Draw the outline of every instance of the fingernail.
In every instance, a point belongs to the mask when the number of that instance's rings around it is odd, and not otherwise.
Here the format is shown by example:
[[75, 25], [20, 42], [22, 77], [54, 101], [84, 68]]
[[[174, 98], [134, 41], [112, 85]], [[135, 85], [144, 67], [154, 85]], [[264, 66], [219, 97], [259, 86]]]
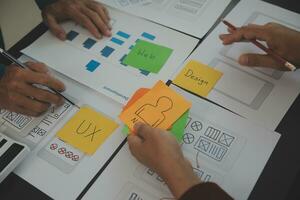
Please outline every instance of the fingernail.
[[58, 38], [62, 40], [65, 40], [65, 34], [63, 33], [59, 33]]
[[97, 33], [96, 36], [97, 39], [101, 39], [102, 37], [103, 36], [99, 33]]
[[64, 98], [61, 98], [57, 105], [58, 106], [60, 106], [64, 104], [65, 100]]
[[112, 32], [108, 30], [107, 29], [106, 34], [108, 37], [112, 36]]

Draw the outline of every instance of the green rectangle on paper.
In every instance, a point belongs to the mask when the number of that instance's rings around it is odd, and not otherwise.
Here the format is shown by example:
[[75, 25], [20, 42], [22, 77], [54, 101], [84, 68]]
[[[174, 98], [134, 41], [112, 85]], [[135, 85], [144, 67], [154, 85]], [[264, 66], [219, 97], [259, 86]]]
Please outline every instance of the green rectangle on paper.
[[123, 62], [123, 64], [136, 68], [150, 72], [154, 73], [158, 73], [167, 61], [171, 54], [172, 54], [173, 50], [167, 47], [162, 46], [142, 40], [139, 40], [126, 57]]
[[[181, 143], [183, 138], [184, 132], [187, 122], [189, 114], [189, 111], [186, 111], [173, 125], [170, 131], [176, 138], [179, 143]], [[130, 133], [130, 129], [125, 125], [122, 130], [122, 133], [126, 134], [124, 135], [129, 135]]]

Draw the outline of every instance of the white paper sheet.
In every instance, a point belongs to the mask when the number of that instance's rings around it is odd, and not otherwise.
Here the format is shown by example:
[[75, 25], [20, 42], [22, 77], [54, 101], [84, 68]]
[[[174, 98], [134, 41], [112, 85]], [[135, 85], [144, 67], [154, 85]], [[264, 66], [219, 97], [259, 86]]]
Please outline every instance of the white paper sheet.
[[[26, 139], [27, 142], [34, 143], [29, 156], [18, 166], [14, 172], [19, 176], [52, 198], [59, 200], [67, 200], [76, 199], [78, 196], [97, 173], [125, 138], [124, 134], [121, 133], [121, 127], [118, 128], [95, 153], [91, 156], [86, 155], [77, 149], [59, 140], [55, 136], [57, 131], [64, 125], [77, 109], [72, 106], [72, 110], [62, 117], [58, 116], [63, 112], [62, 108], [56, 110], [52, 117], [45, 118], [37, 130], [33, 131]], [[122, 109], [121, 105], [102, 95], [76, 82], [69, 79], [63, 75], [55, 73], [55, 76], [60, 79], [65, 83], [67, 89], [66, 91], [68, 95], [75, 98], [82, 104], [90, 105], [99, 111], [118, 122], [118, 115]], [[57, 149], [63, 147], [67, 152], [71, 151], [74, 155], [70, 158], [65, 154], [60, 154], [52, 150], [51, 143], [58, 145]], [[24, 62], [29, 60], [24, 56], [20, 60]]]
[[[70, 23], [64, 25], [66, 32], [74, 31], [74, 40], [61, 42], [48, 32], [43, 35], [31, 45], [22, 52], [37, 60], [45, 63], [57, 71], [66, 75], [75, 80], [112, 98], [112, 99], [121, 103], [125, 103], [132, 95], [136, 90], [142, 87], [151, 87], [158, 80], [168, 80], [171, 74], [175, 72], [180, 64], [186, 59], [198, 42], [198, 40], [186, 35], [133, 16], [112, 9], [110, 10], [113, 26], [113, 37], [97, 40], [90, 35], [88, 31], [77, 25]], [[174, 50], [164, 66], [158, 74], [151, 73], [149, 74], [132, 67], [122, 65], [121, 61], [127, 55], [137, 39], [143, 39], [172, 49]], [[86, 66], [92, 59], [101, 65], [93, 72], [87, 71]], [[91, 45], [86, 41], [89, 40], [96, 43]], [[110, 41], [115, 38], [120, 44]], [[122, 31], [123, 37], [117, 34]], [[86, 45], [92, 48], [83, 47]], [[114, 51], [109, 55], [110, 50]]]
[[[190, 160], [195, 172], [204, 181], [210, 181], [218, 183], [223, 189], [235, 199], [243, 200], [247, 199], [278, 141], [280, 137], [278, 133], [269, 131], [254, 124], [234, 114], [208, 102], [177, 89], [177, 91], [183, 95], [193, 103], [190, 113], [190, 115], [183, 139], [182, 149], [186, 157]], [[158, 175], [140, 164], [132, 157], [126, 144], [121, 150], [83, 198], [91, 200], [96, 199], [126, 200], [141, 199], [149, 200], [166, 199], [171, 199], [172, 197], [166, 185]]]
[[178, 0], [152, 0], [152, 3], [149, 3], [142, 5], [126, 6], [129, 4], [124, 4], [124, 6], [119, 2], [126, 2], [126, 0], [98, 0], [98, 1], [106, 4], [113, 7], [123, 10], [127, 12], [150, 20], [174, 29], [187, 33], [196, 37], [201, 38], [207, 33], [217, 20], [230, 2], [230, 0], [184, 0], [186, 1]]
[[[218, 37], [223, 33], [227, 33], [227, 27], [223, 24], [219, 24], [217, 27], [195, 51], [187, 61], [192, 60], [197, 60], [225, 73], [213, 90], [208, 96], [209, 99], [235, 112], [272, 130], [276, 128], [279, 123], [299, 93], [300, 89], [300, 71], [294, 72], [288, 72], [284, 73], [270, 69], [260, 68], [249, 68], [240, 66], [237, 62], [239, 55], [246, 53], [263, 53], [251, 43], [238, 43], [224, 47]], [[300, 15], [294, 13], [270, 4], [256, 0], [242, 0], [225, 19], [237, 26], [240, 26], [251, 23], [261, 24], [262, 25], [269, 22], [277, 22], [293, 28], [299, 30], [300, 24]]]

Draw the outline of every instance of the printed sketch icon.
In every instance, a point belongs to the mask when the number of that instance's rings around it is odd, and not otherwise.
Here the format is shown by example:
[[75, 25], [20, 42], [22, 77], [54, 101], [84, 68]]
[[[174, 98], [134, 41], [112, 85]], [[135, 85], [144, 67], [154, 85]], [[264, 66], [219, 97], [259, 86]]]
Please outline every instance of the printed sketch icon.
[[185, 133], [187, 134], [184, 134], [183, 138], [183, 142], [186, 144], [192, 144], [194, 142], [195, 138], [195, 136], [194, 135], [190, 133]]
[[[158, 127], [166, 118], [166, 113], [172, 109], [173, 107], [173, 101], [169, 97], [163, 96], [159, 98], [158, 99], [155, 105], [150, 104], [146, 104], [140, 107], [135, 113], [143, 122], [153, 127]], [[154, 116], [154, 120], [149, 120]]]
[[191, 124], [191, 128], [195, 131], [200, 131], [202, 128], [202, 123], [199, 121], [195, 121]]
[[226, 145], [224, 146], [230, 147], [235, 138], [232, 136], [228, 134], [224, 133], [223, 132], [218, 142], [221, 144]]

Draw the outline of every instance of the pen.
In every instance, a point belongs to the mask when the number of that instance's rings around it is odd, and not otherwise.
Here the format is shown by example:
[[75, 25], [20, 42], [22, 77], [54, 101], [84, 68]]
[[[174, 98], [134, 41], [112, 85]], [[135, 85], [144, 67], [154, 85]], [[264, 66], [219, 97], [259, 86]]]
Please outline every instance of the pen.
[[[24, 64], [20, 62], [15, 58], [7, 52], [4, 50], [0, 48], [0, 54], [2, 55], [6, 58], [20, 67], [24, 69], [28, 67]], [[81, 108], [78, 106], [66, 97], [56, 90], [51, 88], [48, 88], [49, 90], [62, 97], [69, 102], [74, 106], [78, 108]]]
[[[292, 64], [280, 56], [272, 50], [266, 47], [262, 44], [256, 40], [254, 39], [249, 41], [259, 48], [271, 56], [279, 63], [283, 65], [289, 69], [291, 71], [295, 71], [296, 69], [296, 67]], [[223, 23], [231, 29], [233, 30], [237, 30], [237, 28], [233, 25], [227, 21], [226, 20], [222, 20]]]

